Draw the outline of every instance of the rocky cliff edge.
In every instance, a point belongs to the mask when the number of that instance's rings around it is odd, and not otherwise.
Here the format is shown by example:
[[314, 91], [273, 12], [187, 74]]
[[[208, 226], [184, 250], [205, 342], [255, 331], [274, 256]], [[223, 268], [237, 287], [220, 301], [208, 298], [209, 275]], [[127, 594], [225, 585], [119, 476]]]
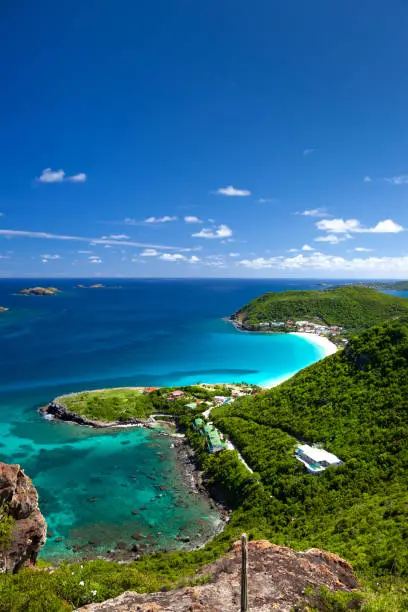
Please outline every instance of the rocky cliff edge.
[[9, 536], [3, 537], [0, 550], [0, 572], [17, 572], [21, 567], [35, 564], [38, 553], [46, 540], [46, 522], [38, 507], [38, 495], [36, 489], [19, 465], [0, 463], [0, 515], [6, 518], [10, 516], [13, 520]]
[[[317, 549], [311, 549], [305, 552], [297, 552], [289, 548], [274, 545], [266, 541], [255, 541], [248, 544], [248, 579], [249, 609], [253, 612], [268, 612], [272, 610], [280, 612], [289, 612], [297, 604], [305, 599], [305, 589], [312, 587], [320, 588], [324, 586], [332, 590], [352, 591], [360, 586], [354, 575], [352, 567], [339, 556]], [[202, 586], [184, 588], [171, 591], [141, 595], [134, 592], [127, 592], [120, 596], [102, 603], [88, 605], [80, 609], [83, 612], [233, 612], [239, 610], [240, 594], [241, 544], [236, 542], [229, 553], [200, 571], [200, 575], [211, 575], [210, 582]]]

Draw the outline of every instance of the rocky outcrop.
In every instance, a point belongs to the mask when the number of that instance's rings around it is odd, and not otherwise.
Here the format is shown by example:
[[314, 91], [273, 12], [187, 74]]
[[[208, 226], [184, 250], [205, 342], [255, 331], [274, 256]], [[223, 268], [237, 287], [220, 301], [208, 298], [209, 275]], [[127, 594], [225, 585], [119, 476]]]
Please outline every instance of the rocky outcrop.
[[[352, 568], [346, 561], [336, 555], [317, 549], [312, 549], [305, 552], [297, 552], [289, 548], [274, 545], [266, 541], [255, 541], [248, 544], [248, 588], [249, 610], [253, 612], [268, 612], [272, 610], [280, 612], [288, 612], [300, 602], [305, 602], [305, 610], [308, 602], [308, 597], [304, 591], [309, 587], [326, 587], [332, 590], [352, 591], [360, 586], [354, 575]], [[84, 612], [235, 612], [239, 610], [240, 594], [241, 543], [236, 543], [228, 554], [200, 570], [201, 575], [211, 575], [211, 581], [203, 586], [191, 587], [170, 591], [142, 595], [132, 592], [127, 592], [120, 596], [102, 603], [88, 605], [80, 609]]]
[[38, 507], [38, 495], [36, 489], [19, 465], [11, 465], [0, 462], [0, 514], [5, 519], [11, 517], [14, 522], [11, 526], [10, 533], [2, 536], [0, 552], [0, 572], [17, 572], [22, 566], [35, 564], [38, 553], [46, 541], [46, 522]]
[[70, 410], [65, 406], [53, 400], [53, 402], [41, 409], [40, 413], [44, 415], [49, 415], [59, 420], [63, 421], [72, 422], [81, 425], [91, 426], [97, 428], [107, 428], [126, 425], [138, 425], [149, 428], [149, 427], [153, 427], [154, 421], [153, 417], [146, 420], [143, 420], [131, 417], [131, 418], [109, 422], [94, 420], [88, 418], [76, 412]]
[[40, 296], [49, 295], [54, 295], [61, 292], [62, 291], [54, 287], [32, 287], [34, 288], [29, 288], [23, 289], [19, 291], [19, 294], [24, 295], [38, 295], [36, 296], [42, 295]]

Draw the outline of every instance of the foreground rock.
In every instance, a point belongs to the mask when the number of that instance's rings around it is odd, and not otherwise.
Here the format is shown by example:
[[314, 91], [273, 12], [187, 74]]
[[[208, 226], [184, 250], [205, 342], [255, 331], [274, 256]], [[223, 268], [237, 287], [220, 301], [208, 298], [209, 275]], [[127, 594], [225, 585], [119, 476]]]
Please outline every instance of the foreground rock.
[[54, 287], [32, 287], [34, 288], [29, 288], [23, 289], [19, 291], [19, 294], [24, 295], [42, 295], [40, 296], [49, 295], [54, 295], [61, 292], [60, 290]]
[[36, 489], [19, 465], [11, 465], [0, 462], [0, 515], [4, 518], [12, 517], [14, 521], [9, 534], [2, 538], [0, 548], [0, 572], [16, 572], [23, 566], [35, 564], [38, 554], [46, 540], [46, 522], [38, 507], [38, 495]]
[[[309, 587], [326, 587], [332, 590], [352, 591], [360, 586], [353, 573], [352, 567], [345, 561], [336, 555], [315, 548], [305, 552], [296, 552], [289, 548], [274, 545], [266, 541], [249, 542], [248, 549], [249, 564], [248, 569], [249, 611], [266, 612], [272, 611], [289, 612], [298, 602], [309, 601], [304, 591]], [[132, 612], [137, 610], [141, 612], [233, 612], [239, 611], [240, 596], [241, 543], [236, 543], [228, 554], [217, 561], [203, 568], [200, 574], [209, 574], [213, 577], [208, 584], [169, 591], [142, 595], [132, 592], [127, 592], [118, 597], [99, 604], [91, 604], [81, 608], [82, 612]]]

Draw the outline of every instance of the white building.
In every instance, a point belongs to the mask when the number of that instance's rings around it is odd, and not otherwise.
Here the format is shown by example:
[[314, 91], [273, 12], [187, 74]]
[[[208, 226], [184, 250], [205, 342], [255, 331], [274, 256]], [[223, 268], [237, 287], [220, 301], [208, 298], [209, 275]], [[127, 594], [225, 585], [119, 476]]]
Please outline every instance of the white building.
[[329, 465], [340, 465], [342, 462], [337, 456], [322, 449], [310, 446], [310, 445], [305, 444], [303, 445], [298, 445], [296, 452], [296, 458], [302, 463], [303, 463], [309, 472], [315, 474], [325, 470]]

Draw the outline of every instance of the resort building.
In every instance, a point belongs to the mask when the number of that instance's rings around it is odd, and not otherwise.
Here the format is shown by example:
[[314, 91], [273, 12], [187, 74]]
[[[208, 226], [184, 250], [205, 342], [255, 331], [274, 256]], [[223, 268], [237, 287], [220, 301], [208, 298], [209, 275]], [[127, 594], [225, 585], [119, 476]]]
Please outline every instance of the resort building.
[[199, 431], [200, 435], [204, 436], [206, 440], [207, 450], [211, 453], [220, 452], [218, 451], [229, 449], [228, 444], [222, 440], [221, 435], [217, 429], [210, 423], [206, 424], [202, 418], [196, 418], [193, 424], [193, 428]]
[[322, 449], [310, 446], [310, 445], [305, 444], [303, 445], [298, 445], [296, 452], [296, 457], [300, 462], [304, 464], [308, 471], [313, 474], [316, 474], [325, 470], [329, 465], [340, 465], [342, 462], [337, 456]]

